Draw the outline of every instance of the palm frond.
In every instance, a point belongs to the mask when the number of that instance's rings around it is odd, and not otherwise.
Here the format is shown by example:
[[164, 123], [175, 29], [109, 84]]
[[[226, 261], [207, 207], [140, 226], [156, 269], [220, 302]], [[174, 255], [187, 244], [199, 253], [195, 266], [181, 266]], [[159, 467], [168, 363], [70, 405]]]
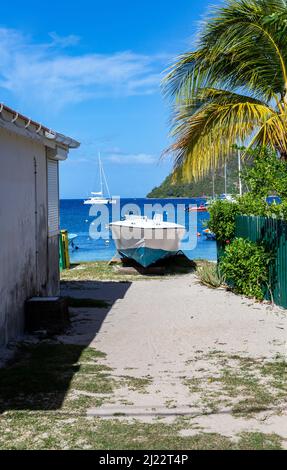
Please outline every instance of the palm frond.
[[258, 130], [274, 115], [274, 111], [263, 102], [243, 96], [229, 93], [222, 91], [223, 100], [219, 100], [220, 93], [218, 89], [214, 101], [207, 102], [194, 112], [194, 106], [189, 107], [189, 103], [181, 104], [175, 117], [175, 124], [171, 135], [177, 140], [169, 149], [174, 155], [174, 165], [178, 175], [182, 166], [182, 176], [189, 181], [202, 176], [212, 168], [220, 166], [232, 152], [232, 147], [237, 141], [245, 142], [247, 137]]
[[[179, 94], [184, 95], [186, 91], [195, 92], [197, 88], [206, 86], [231, 89], [233, 90], [239, 87], [244, 87], [257, 96], [270, 100], [274, 94], [283, 93], [287, 77], [286, 64], [287, 36], [277, 32], [282, 28], [274, 27], [272, 20], [272, 9], [269, 15], [263, 14], [262, 9], [258, 8], [259, 3], [270, 4], [265, 1], [261, 2], [255, 1], [232, 0], [228, 2], [228, 7], [215, 11], [214, 15], [205, 25], [197, 51], [185, 54], [178, 59], [167, 75], [163, 82], [166, 92], [174, 96]], [[281, 13], [280, 19], [283, 31], [286, 26], [286, 20]]]
[[171, 68], [163, 82], [165, 92], [171, 95], [175, 102], [176, 113], [172, 135], [175, 141], [171, 148], [175, 156], [175, 173], [181, 172], [187, 179], [200, 176], [214, 166], [218, 166], [222, 160], [230, 153], [230, 148], [238, 139], [245, 143], [247, 138], [251, 139], [251, 145], [268, 145], [287, 155], [287, 126], [287, 2], [283, 0], [226, 0], [225, 5], [214, 10], [203, 26], [197, 50], [181, 56]]

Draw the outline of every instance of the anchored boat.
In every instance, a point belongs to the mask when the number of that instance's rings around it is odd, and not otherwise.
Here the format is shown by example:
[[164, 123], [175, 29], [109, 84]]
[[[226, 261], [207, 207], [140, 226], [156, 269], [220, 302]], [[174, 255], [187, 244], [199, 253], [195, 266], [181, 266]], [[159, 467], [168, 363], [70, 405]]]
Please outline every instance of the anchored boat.
[[198, 206], [192, 206], [187, 208], [186, 211], [189, 212], [206, 212], [207, 210], [207, 206], [202, 203]]
[[206, 229], [204, 229], [203, 232], [207, 239], [210, 240], [216, 240], [216, 235], [208, 228]]
[[116, 247], [121, 257], [133, 259], [144, 267], [147, 267], [162, 258], [176, 254], [179, 250], [180, 243], [185, 234], [185, 227], [176, 223], [164, 222], [161, 214], [155, 214], [154, 218], [150, 219], [145, 216], [129, 215], [125, 215], [125, 220], [121, 221], [113, 222], [109, 224]]
[[[91, 192], [91, 197], [83, 202], [85, 205], [106, 204], [115, 204], [116, 200], [111, 197], [108, 185], [103, 166], [101, 159], [100, 152], [98, 155], [99, 172], [100, 180], [100, 185], [101, 191], [97, 192]], [[104, 185], [106, 188], [106, 192], [108, 196], [104, 196]]]

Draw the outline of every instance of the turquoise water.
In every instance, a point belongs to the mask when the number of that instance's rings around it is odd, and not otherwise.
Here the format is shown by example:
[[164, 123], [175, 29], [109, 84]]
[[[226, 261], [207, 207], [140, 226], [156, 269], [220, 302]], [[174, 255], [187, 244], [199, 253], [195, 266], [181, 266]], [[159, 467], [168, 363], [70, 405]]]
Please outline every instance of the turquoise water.
[[[112, 258], [116, 252], [116, 248], [112, 239], [111, 234], [107, 227], [102, 227], [103, 232], [103, 238], [94, 240], [90, 235], [91, 225], [97, 216], [95, 208], [91, 209], [95, 212], [90, 216], [91, 206], [84, 205], [82, 200], [60, 200], [60, 221], [61, 229], [66, 229], [70, 232], [78, 235], [74, 242], [77, 249], [70, 249], [71, 262], [108, 260]], [[107, 222], [112, 222], [112, 210], [118, 213], [128, 204], [137, 204], [143, 216], [143, 209], [145, 204], [160, 204], [164, 206], [174, 207], [176, 214], [175, 222], [182, 223], [189, 229], [190, 222], [190, 218], [188, 213], [184, 211], [184, 207], [190, 204], [199, 204], [205, 201], [201, 198], [195, 199], [144, 199], [121, 199], [120, 204], [108, 207], [109, 213]], [[200, 259], [216, 260], [216, 244], [213, 240], [207, 240], [201, 231], [205, 228], [204, 223], [208, 220], [209, 216], [207, 212], [197, 213], [197, 226], [193, 229], [202, 235], [199, 237], [195, 236], [190, 242], [185, 243], [183, 251], [190, 259]], [[164, 215], [164, 220], [168, 220], [172, 221], [171, 216], [172, 211], [168, 210]], [[119, 220], [118, 214], [116, 219]]]

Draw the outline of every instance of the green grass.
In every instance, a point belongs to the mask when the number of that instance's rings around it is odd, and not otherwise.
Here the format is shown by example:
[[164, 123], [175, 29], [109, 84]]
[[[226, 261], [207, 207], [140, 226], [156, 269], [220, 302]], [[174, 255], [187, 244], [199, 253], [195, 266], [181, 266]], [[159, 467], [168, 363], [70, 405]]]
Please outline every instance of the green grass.
[[[129, 280], [130, 276], [122, 276], [117, 272], [114, 265], [109, 265], [108, 262], [102, 261], [95, 262], [85, 262], [75, 265], [71, 265], [71, 269], [67, 270], [63, 270], [61, 273], [61, 281], [87, 281], [118, 280]], [[131, 276], [133, 278], [138, 276]]]
[[243, 449], [261, 450], [266, 449], [280, 449], [282, 444], [281, 438], [275, 434], [245, 433], [238, 436], [238, 440], [234, 442], [225, 436], [215, 433], [204, 433], [199, 431], [196, 435], [184, 437], [178, 435], [183, 426], [179, 421], [173, 425], [169, 425], [160, 423], [148, 424], [136, 422], [128, 423], [121, 419], [101, 420], [97, 418], [90, 419], [82, 416], [64, 416], [39, 413], [33, 413], [19, 412], [18, 414], [8, 413], [0, 419], [0, 449], [93, 449], [110, 450], [117, 449], [126, 450], [130, 449], [169, 450], [198, 450], [205, 449], [210, 450], [215, 449], [220, 450]]
[[[61, 281], [110, 281], [127, 282], [134, 281], [142, 279], [151, 279], [151, 276], [147, 276], [140, 274], [136, 272], [133, 274], [123, 273], [118, 270], [116, 265], [110, 264], [106, 261], [99, 261], [95, 262], [83, 262], [77, 265], [71, 265], [71, 269], [67, 270], [63, 270], [61, 273]], [[153, 279], [156, 276], [152, 276]]]
[[208, 370], [199, 377], [185, 377], [183, 382], [189, 389], [191, 394], [199, 394], [201, 403], [205, 405], [207, 411], [215, 411], [219, 409], [224, 405], [230, 408], [233, 414], [243, 416], [249, 417], [261, 411], [277, 407], [279, 411], [284, 406], [287, 390], [287, 366], [286, 361], [282, 358], [276, 358], [272, 361], [266, 361], [238, 355], [227, 355], [220, 351], [211, 351], [207, 354], [198, 355], [197, 360], [204, 359], [209, 362], [209, 366], [216, 370], [216, 374], [211, 374]]
[[223, 283], [224, 285], [224, 278], [219, 274], [217, 265], [218, 264], [206, 261], [197, 264], [196, 274], [201, 284], [211, 288], [219, 288]]
[[[0, 410], [15, 409], [39, 410], [43, 409], [50, 410], [68, 407], [75, 394], [75, 390], [107, 394], [113, 391], [114, 382], [110, 374], [111, 370], [107, 366], [98, 363], [99, 359], [104, 359], [104, 354], [90, 348], [85, 349], [81, 346], [72, 345], [42, 343], [35, 346], [21, 347], [14, 362], [6, 368], [0, 369]], [[97, 396], [96, 403], [100, 401]]]
[[137, 391], [140, 393], [147, 393], [147, 387], [152, 384], [153, 379], [149, 376], [145, 377], [122, 376], [123, 380], [123, 384], [127, 386], [130, 390]]
[[111, 305], [109, 303], [103, 300], [99, 299], [83, 298], [67, 297], [68, 305], [69, 307], [78, 308], [107, 308]]
[[191, 377], [193, 378], [188, 378], [183, 380], [184, 385], [186, 385], [189, 389], [191, 393], [199, 393], [201, 390], [201, 379], [199, 378]]
[[110, 264], [106, 261], [89, 262], [85, 262], [75, 265], [71, 265], [71, 269], [61, 271], [61, 281], [67, 281], [115, 281], [126, 282], [140, 280], [144, 279], [148, 280], [157, 278], [159, 279], [165, 276], [169, 276], [177, 274], [186, 274], [195, 270], [195, 263], [187, 259], [187, 258], [179, 256], [164, 260], [158, 263], [158, 266], [165, 266], [165, 274], [146, 274], [135, 271], [134, 273], [125, 273], [118, 269], [121, 265], [120, 263], [114, 264]]

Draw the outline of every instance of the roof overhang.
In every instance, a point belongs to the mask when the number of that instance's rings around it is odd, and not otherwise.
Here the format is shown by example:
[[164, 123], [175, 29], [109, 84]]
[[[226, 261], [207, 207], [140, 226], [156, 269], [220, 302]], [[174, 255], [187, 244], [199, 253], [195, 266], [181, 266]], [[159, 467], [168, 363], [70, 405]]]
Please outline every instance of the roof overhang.
[[[1, 127], [29, 139], [35, 140], [52, 149], [57, 149], [61, 148], [66, 150], [79, 148], [80, 144], [79, 142], [71, 138], [50, 129], [37, 122], [30, 119], [3, 104], [0, 104], [0, 127]], [[56, 151], [59, 155], [59, 159], [63, 159], [65, 158], [60, 158], [61, 152]]]

